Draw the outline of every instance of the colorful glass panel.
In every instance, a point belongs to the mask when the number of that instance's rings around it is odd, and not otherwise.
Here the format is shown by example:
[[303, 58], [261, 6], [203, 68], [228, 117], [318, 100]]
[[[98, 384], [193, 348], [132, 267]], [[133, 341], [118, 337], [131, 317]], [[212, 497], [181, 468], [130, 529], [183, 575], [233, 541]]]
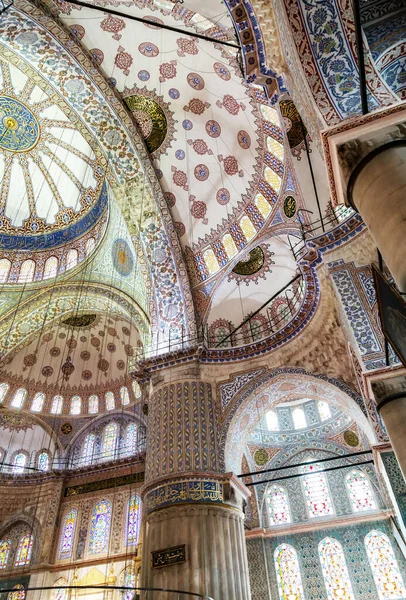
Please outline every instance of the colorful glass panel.
[[8, 391], [9, 387], [10, 386], [6, 383], [2, 383], [1, 385], [0, 383], [0, 402], [1, 404], [4, 400]]
[[294, 548], [287, 544], [282, 544], [276, 548], [274, 554], [274, 560], [277, 579], [278, 589], [280, 600], [305, 600], [301, 578], [299, 565], [296, 552]]
[[[333, 514], [333, 508], [329, 491], [326, 477], [323, 472], [317, 472], [304, 476], [303, 478], [304, 491], [310, 517], [312, 518], [325, 516]], [[313, 465], [305, 468], [307, 472], [320, 468], [318, 465]]]
[[[137, 579], [133, 567], [130, 566], [125, 569], [122, 576], [121, 585], [124, 587], [130, 587], [134, 588], [137, 584]], [[134, 590], [122, 590], [121, 595], [121, 600], [133, 600], [134, 596]]]
[[85, 246], [85, 252], [86, 256], [88, 256], [92, 253], [95, 248], [96, 244], [96, 242], [95, 238], [92, 237], [88, 239]]
[[271, 410], [266, 413], [266, 421], [267, 429], [270, 431], [278, 431], [279, 429], [279, 425], [278, 416], [276, 412]]
[[346, 483], [354, 512], [360, 512], [377, 509], [370, 483], [369, 479], [362, 471], [355, 469], [346, 475]]
[[262, 194], [257, 194], [255, 198], [255, 203], [262, 216], [266, 218], [270, 213], [272, 209], [269, 203], [264, 197]]
[[135, 546], [138, 544], [141, 524], [141, 501], [139, 495], [135, 494], [130, 498], [128, 506], [127, 516], [126, 539], [126, 546]]
[[15, 591], [9, 592], [8, 597], [7, 595], [8, 600], [24, 600], [26, 596], [26, 592], [23, 585], [22, 584], [18, 584], [14, 586], [13, 590], [17, 590]]
[[45, 400], [45, 396], [43, 393], [39, 392], [37, 393], [36, 393], [32, 401], [31, 408], [32, 412], [39, 412], [42, 410], [44, 401]]
[[328, 403], [321, 401], [320, 400], [317, 404], [320, 417], [321, 421], [325, 421], [331, 418], [331, 412]]
[[93, 456], [95, 441], [95, 435], [93, 434], [88, 434], [85, 439], [84, 442], [82, 452], [82, 464], [87, 465], [91, 463]]
[[127, 405], [130, 403], [130, 399], [128, 390], [126, 386], [122, 386], [120, 389], [120, 396], [122, 403], [123, 406]]
[[11, 266], [11, 262], [7, 259], [1, 259], [0, 262], [0, 283], [3, 283], [7, 281], [9, 274], [9, 273]]
[[204, 252], [204, 253], [203, 257], [210, 275], [211, 274], [215, 274], [219, 269], [219, 265], [216, 257], [213, 250], [209, 249]]
[[263, 118], [267, 121], [275, 125], [279, 125], [279, 120], [277, 111], [269, 106], [265, 105], [260, 105], [260, 108]]
[[42, 451], [44, 452], [41, 452], [38, 458], [38, 468], [42, 471], [47, 471], [49, 468], [49, 455], [46, 451]]
[[271, 525], [279, 525], [291, 522], [288, 500], [286, 491], [282, 486], [274, 485], [267, 490], [267, 504], [269, 520]]
[[56, 277], [58, 270], [58, 261], [57, 257], [53, 256], [52, 256], [47, 259], [45, 265], [43, 278], [45, 279], [52, 278]]
[[15, 562], [15, 566], [21, 566], [28, 565], [30, 562], [32, 551], [34, 537], [30, 534], [26, 534], [20, 539], [16, 556]]
[[62, 412], [63, 402], [63, 397], [59, 395], [55, 395], [52, 401], [51, 410], [52, 415], [53, 414], [59, 414]]
[[264, 171], [264, 175], [266, 180], [277, 193], [280, 191], [282, 181], [280, 177], [271, 168], [267, 167], [265, 167]]
[[[55, 589], [52, 596], [54, 600], [65, 600], [67, 597], [67, 592], [68, 590], [61, 587]], [[66, 580], [60, 580], [62, 581], [58, 581], [59, 585], [66, 585], [68, 584]]]
[[2, 569], [6, 568], [9, 556], [11, 541], [10, 539], [4, 539], [0, 541], [0, 569]]
[[73, 268], [77, 265], [78, 261], [78, 253], [76, 249], [70, 249], [66, 257], [66, 270], [72, 269]]
[[292, 412], [292, 417], [294, 428], [295, 429], [301, 429], [306, 428], [307, 424], [306, 421], [305, 414], [302, 408], [295, 408]]
[[115, 406], [115, 401], [114, 394], [110, 391], [105, 394], [106, 409], [109, 410], [114, 410]]
[[97, 503], [94, 509], [92, 517], [91, 524], [89, 547], [89, 553], [94, 555], [95, 554], [106, 553], [108, 549], [110, 529], [111, 519], [111, 502], [107, 500], [102, 500]]
[[76, 526], [77, 518], [77, 509], [72, 507], [65, 515], [60, 540], [58, 558], [61, 559], [71, 558], [72, 554], [75, 535]]
[[71, 403], [70, 414], [73, 415], [79, 415], [81, 412], [81, 400], [80, 396], [73, 396], [71, 399]]
[[249, 218], [249, 217], [245, 215], [241, 218], [240, 222], [240, 226], [244, 234], [246, 239], [249, 241], [256, 235], [256, 230], [253, 224]]
[[384, 533], [378, 530], [373, 530], [366, 535], [365, 544], [368, 558], [374, 578], [375, 584], [378, 592], [379, 600], [398, 600], [403, 599], [406, 595], [406, 591], [392, 547], [388, 538]]
[[135, 398], [137, 399], [141, 397], [142, 394], [140, 386], [138, 382], [137, 381], [133, 381], [132, 386]]
[[98, 412], [98, 404], [99, 400], [97, 395], [90, 395], [88, 399], [88, 413], [91, 414], [97, 414]]
[[131, 455], [135, 454], [137, 449], [137, 432], [138, 428], [134, 423], [130, 423], [126, 429], [126, 437], [125, 442], [126, 450], [126, 454]]
[[117, 423], [109, 423], [104, 430], [103, 444], [102, 453], [104, 459], [108, 459], [114, 457], [116, 446], [117, 435], [118, 431], [118, 427]]
[[35, 269], [35, 262], [31, 260], [27, 260], [22, 263], [18, 279], [18, 282], [23, 283], [30, 282], [33, 280]]
[[354, 600], [354, 597], [349, 576], [343, 551], [340, 543], [334, 539], [326, 537], [320, 543], [318, 547], [320, 560], [327, 593], [328, 600], [335, 600], [339, 599], [348, 600]]
[[222, 241], [226, 252], [229, 258], [230, 258], [234, 257], [237, 253], [238, 251], [234, 241], [231, 235], [227, 233], [223, 236]]
[[11, 405], [14, 408], [22, 408], [25, 399], [27, 394], [26, 390], [23, 388], [21, 388], [16, 391], [12, 400]]
[[24, 469], [26, 463], [27, 457], [22, 451], [15, 456], [13, 466], [13, 473], [21, 473], [25, 470]]

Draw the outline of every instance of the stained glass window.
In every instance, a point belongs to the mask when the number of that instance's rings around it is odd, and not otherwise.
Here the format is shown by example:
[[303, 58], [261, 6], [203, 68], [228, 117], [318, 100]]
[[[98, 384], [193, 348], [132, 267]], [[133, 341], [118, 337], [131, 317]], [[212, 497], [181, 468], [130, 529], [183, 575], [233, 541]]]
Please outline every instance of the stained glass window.
[[291, 546], [287, 544], [282, 544], [276, 548], [274, 554], [274, 560], [277, 577], [278, 588], [280, 600], [305, 600], [297, 555], [295, 549]]
[[97, 395], [90, 395], [88, 399], [88, 410], [89, 414], [97, 414], [98, 412], [98, 404], [99, 400]]
[[328, 600], [335, 600], [339, 599], [348, 600], [354, 600], [351, 584], [342, 547], [338, 540], [327, 537], [320, 542], [318, 547], [320, 560], [327, 593]]
[[67, 598], [67, 594], [68, 590], [63, 588], [64, 587], [57, 587], [57, 585], [61, 586], [65, 586], [69, 584], [68, 583], [66, 579], [62, 578], [61, 579], [57, 581], [55, 585], [55, 589], [52, 595], [52, 600], [64, 600]]
[[[323, 472], [315, 472], [303, 477], [304, 490], [310, 518], [326, 516], [334, 513], [329, 491], [326, 477]], [[306, 467], [306, 472], [311, 472], [320, 468], [318, 464]]]
[[61, 533], [59, 548], [58, 558], [61, 559], [71, 558], [72, 554], [76, 528], [77, 516], [78, 513], [76, 508], [72, 508], [64, 515], [63, 525]]
[[15, 566], [21, 566], [28, 565], [30, 562], [32, 551], [34, 537], [28, 533], [20, 539], [17, 551], [15, 562]]
[[240, 226], [247, 240], [250, 241], [256, 234], [256, 229], [247, 215], [245, 215], [241, 218], [240, 222]]
[[18, 282], [23, 283], [27, 282], [31, 282], [33, 280], [35, 269], [35, 262], [32, 260], [27, 260], [22, 263], [18, 279]]
[[107, 552], [108, 548], [110, 528], [111, 518], [111, 502], [107, 500], [102, 500], [96, 504], [93, 513], [91, 523], [89, 550], [90, 554], [98, 554]]
[[129, 394], [128, 390], [126, 386], [122, 386], [120, 390], [120, 395], [123, 407], [124, 405], [128, 405], [130, 402]]
[[388, 538], [384, 533], [378, 530], [372, 530], [365, 538], [365, 544], [368, 558], [374, 578], [376, 587], [378, 592], [379, 600], [398, 600], [403, 599], [406, 595], [406, 591], [392, 547]]
[[1, 259], [0, 262], [0, 283], [3, 283], [7, 281], [9, 274], [9, 273], [11, 266], [11, 262], [7, 259]]
[[137, 432], [138, 428], [134, 423], [130, 423], [126, 429], [126, 435], [125, 439], [126, 455], [132, 455], [136, 453], [137, 447]]
[[278, 525], [292, 522], [291, 521], [288, 500], [286, 490], [281, 486], [277, 485], [273, 485], [268, 489], [266, 497], [269, 519], [271, 525]]
[[59, 414], [62, 412], [63, 402], [63, 397], [59, 395], [55, 395], [52, 401], [51, 410], [52, 415], [53, 414]]
[[43, 277], [45, 279], [52, 278], [56, 277], [58, 270], [58, 261], [57, 257], [53, 256], [52, 256], [47, 259], [45, 265]]
[[[136, 575], [133, 567], [129, 565], [124, 571], [122, 575], [121, 582], [122, 587], [136, 587], [137, 581]], [[133, 600], [134, 596], [134, 590], [122, 590], [121, 595], [121, 600]]]
[[8, 391], [9, 387], [10, 386], [6, 383], [2, 383], [1, 385], [0, 383], [0, 402], [1, 404], [4, 400]]
[[13, 473], [21, 473], [25, 470], [24, 469], [26, 463], [27, 457], [23, 452], [19, 452], [15, 457], [14, 459], [13, 466]]
[[141, 397], [141, 389], [139, 384], [137, 381], [133, 381], [132, 386], [135, 398], [137, 399]]
[[41, 452], [38, 458], [38, 468], [42, 471], [47, 471], [49, 468], [49, 456], [48, 452], [44, 451], [42, 452]]
[[361, 471], [356, 468], [346, 475], [346, 483], [354, 512], [361, 512], [376, 509], [376, 504], [368, 477]]
[[103, 443], [102, 454], [104, 459], [108, 459], [114, 457], [115, 453], [117, 435], [118, 431], [118, 427], [117, 423], [109, 423], [104, 430]]
[[95, 435], [92, 433], [87, 435], [84, 441], [82, 452], [82, 464], [87, 465], [91, 463], [93, 456], [95, 441]]
[[27, 394], [26, 390], [22, 388], [21, 388], [16, 391], [12, 400], [11, 405], [14, 408], [22, 408], [25, 399]]
[[81, 397], [76, 395], [71, 398], [71, 402], [70, 413], [72, 415], [79, 415], [81, 412]]
[[219, 265], [216, 257], [212, 249], [211, 248], [204, 252], [203, 257], [206, 264], [208, 270], [210, 275], [211, 274], [216, 273], [219, 269]]
[[0, 569], [2, 569], [6, 568], [10, 551], [11, 541], [10, 539], [4, 539], [0, 541]]
[[306, 428], [307, 425], [305, 416], [304, 411], [302, 408], [295, 408], [292, 412], [292, 417], [293, 421], [294, 429], [301, 429]]
[[139, 495], [135, 494], [131, 496], [129, 501], [127, 515], [126, 538], [126, 546], [135, 546], [138, 544], [141, 524], [141, 500]]
[[68, 270], [73, 268], [77, 265], [78, 261], [78, 253], [76, 249], [70, 249], [66, 256], [66, 270]]
[[43, 393], [39, 392], [37, 393], [36, 393], [32, 401], [31, 408], [32, 412], [39, 412], [42, 410], [44, 401], [45, 400], [45, 396]]
[[93, 251], [95, 247], [96, 243], [95, 238], [92, 237], [88, 239], [85, 246], [85, 250], [86, 256], [89, 256]]
[[110, 391], [105, 394], [106, 409], [109, 410], [114, 410], [115, 406], [115, 401], [114, 394]]
[[266, 413], [266, 421], [267, 429], [270, 431], [277, 431], [279, 430], [279, 426], [278, 417], [276, 412], [271, 410]]
[[331, 418], [331, 412], [328, 403], [321, 401], [320, 400], [317, 404], [320, 417], [321, 421], [325, 421]]
[[26, 596], [26, 592], [24, 587], [22, 584], [18, 584], [13, 587], [13, 590], [17, 590], [15, 591], [9, 592], [8, 597], [7, 595], [8, 600], [24, 600]]

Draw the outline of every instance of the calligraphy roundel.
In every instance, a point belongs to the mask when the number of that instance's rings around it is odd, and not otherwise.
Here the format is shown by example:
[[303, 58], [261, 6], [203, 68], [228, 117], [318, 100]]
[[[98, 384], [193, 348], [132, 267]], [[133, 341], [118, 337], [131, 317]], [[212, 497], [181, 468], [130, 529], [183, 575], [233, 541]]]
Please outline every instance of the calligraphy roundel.
[[264, 465], [268, 462], [269, 458], [269, 456], [266, 450], [262, 448], [256, 451], [254, 455], [254, 459], [255, 463], [259, 466], [263, 466]]
[[355, 447], [359, 445], [359, 439], [356, 433], [350, 430], [346, 430], [343, 435], [345, 443], [349, 446], [351, 447]]
[[284, 203], [284, 212], [287, 218], [293, 218], [296, 212], [296, 201], [294, 197], [290, 195], [285, 198]]

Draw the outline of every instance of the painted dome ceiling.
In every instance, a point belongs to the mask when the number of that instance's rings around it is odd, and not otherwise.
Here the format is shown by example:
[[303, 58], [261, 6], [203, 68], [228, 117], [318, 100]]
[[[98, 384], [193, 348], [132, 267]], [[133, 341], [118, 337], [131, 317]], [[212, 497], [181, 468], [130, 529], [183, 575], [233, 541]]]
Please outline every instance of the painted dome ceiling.
[[102, 400], [106, 392], [113, 392], [116, 398], [120, 398], [120, 388], [130, 383], [127, 374], [129, 360], [143, 347], [136, 326], [121, 316], [110, 314], [104, 315], [88, 312], [65, 317], [54, 327], [45, 331], [40, 337], [36, 337], [20, 348], [7, 355], [0, 365], [0, 379], [10, 386], [10, 402], [12, 397], [12, 391], [21, 388], [26, 389], [30, 400], [39, 391], [46, 395], [43, 411], [49, 413], [54, 395], [60, 395], [68, 402], [75, 394], [81, 397], [83, 408], [82, 413], [86, 413], [86, 405], [89, 395], [98, 394]]
[[67, 104], [38, 74], [34, 74], [26, 63], [20, 61], [19, 68], [1, 58], [0, 64], [0, 246], [8, 250], [20, 248], [23, 239], [25, 250], [33, 250], [55, 247], [73, 240], [90, 230], [99, 220], [107, 207], [107, 193], [104, 182], [105, 172], [105, 162], [98, 147]]

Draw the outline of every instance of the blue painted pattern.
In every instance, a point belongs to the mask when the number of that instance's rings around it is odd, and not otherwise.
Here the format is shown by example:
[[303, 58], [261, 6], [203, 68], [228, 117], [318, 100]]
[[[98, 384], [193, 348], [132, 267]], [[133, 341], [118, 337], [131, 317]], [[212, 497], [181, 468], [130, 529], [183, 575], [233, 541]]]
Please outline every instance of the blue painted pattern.
[[2, 95], [0, 98], [0, 148], [14, 152], [24, 152], [33, 148], [38, 141], [40, 133], [39, 125], [34, 115], [24, 104], [13, 98]]

